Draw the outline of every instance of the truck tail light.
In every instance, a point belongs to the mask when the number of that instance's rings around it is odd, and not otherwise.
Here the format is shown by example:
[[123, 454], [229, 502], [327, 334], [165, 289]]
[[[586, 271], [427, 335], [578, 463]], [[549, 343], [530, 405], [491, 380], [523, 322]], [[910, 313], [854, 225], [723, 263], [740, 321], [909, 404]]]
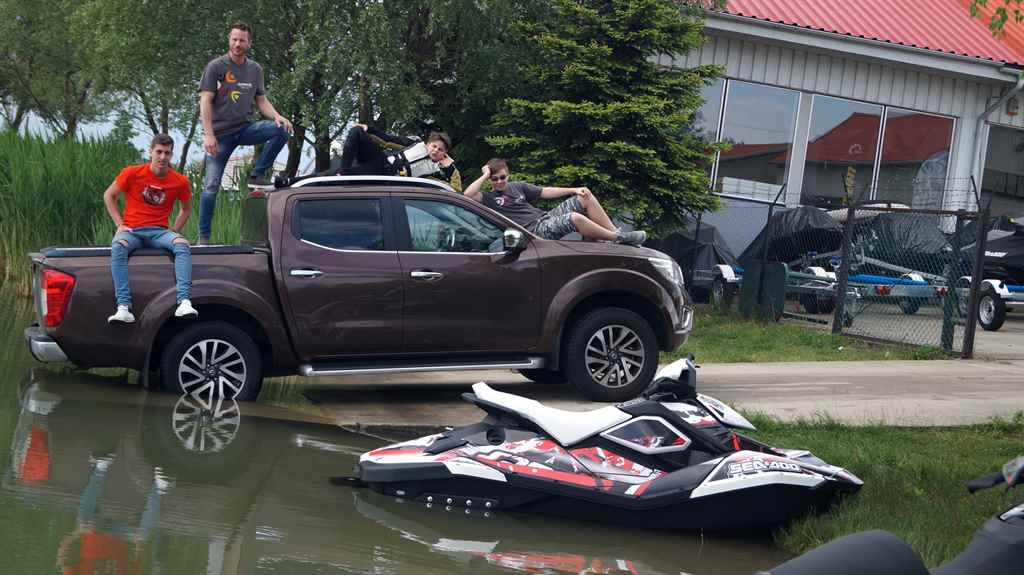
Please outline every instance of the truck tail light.
[[70, 299], [75, 283], [75, 278], [67, 273], [45, 268], [42, 272], [40, 286], [41, 310], [45, 327], [57, 327], [63, 320], [67, 304]]

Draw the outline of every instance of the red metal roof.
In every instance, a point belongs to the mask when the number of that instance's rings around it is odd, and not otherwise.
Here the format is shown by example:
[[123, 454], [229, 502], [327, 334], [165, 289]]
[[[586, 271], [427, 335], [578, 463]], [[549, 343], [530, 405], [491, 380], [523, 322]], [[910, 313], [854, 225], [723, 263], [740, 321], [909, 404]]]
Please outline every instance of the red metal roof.
[[972, 18], [960, 0], [728, 0], [726, 13], [767, 21], [953, 54], [1024, 66], [1024, 53], [1018, 52], [994, 37], [986, 26], [987, 20]]

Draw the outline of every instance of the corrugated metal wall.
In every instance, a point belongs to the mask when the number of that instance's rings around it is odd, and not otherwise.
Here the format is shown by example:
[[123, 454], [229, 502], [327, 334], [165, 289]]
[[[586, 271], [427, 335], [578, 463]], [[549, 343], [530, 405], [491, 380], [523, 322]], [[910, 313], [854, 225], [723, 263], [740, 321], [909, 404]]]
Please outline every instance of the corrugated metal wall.
[[[910, 69], [866, 62], [858, 59], [785, 47], [724, 36], [711, 36], [703, 48], [684, 55], [662, 59], [660, 63], [684, 68], [712, 64], [724, 66], [728, 77], [875, 103], [879, 103], [921, 111], [960, 117], [975, 117], [983, 111], [989, 98], [1001, 94], [1006, 86], [994, 83], [982, 83]], [[1014, 120], [1024, 127], [1024, 122], [1019, 116]], [[1011, 121], [1008, 117], [1000, 120], [992, 119], [1001, 123]]]

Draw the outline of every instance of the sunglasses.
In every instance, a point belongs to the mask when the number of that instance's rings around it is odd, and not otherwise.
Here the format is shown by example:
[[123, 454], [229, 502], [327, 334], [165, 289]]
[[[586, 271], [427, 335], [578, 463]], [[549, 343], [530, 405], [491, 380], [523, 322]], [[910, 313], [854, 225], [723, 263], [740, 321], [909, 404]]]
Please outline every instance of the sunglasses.
[[489, 180], [493, 182], [504, 181], [508, 179], [508, 175], [502, 175], [498, 176], [490, 176]]

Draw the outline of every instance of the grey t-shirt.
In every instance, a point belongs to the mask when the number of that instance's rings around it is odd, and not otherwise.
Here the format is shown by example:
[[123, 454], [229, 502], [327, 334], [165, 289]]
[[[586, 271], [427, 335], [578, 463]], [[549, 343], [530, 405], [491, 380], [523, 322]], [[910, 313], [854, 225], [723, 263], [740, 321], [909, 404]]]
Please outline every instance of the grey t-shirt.
[[248, 123], [256, 96], [264, 94], [265, 89], [262, 67], [254, 61], [247, 58], [241, 66], [234, 63], [228, 55], [223, 55], [208, 62], [200, 82], [200, 91], [209, 91], [214, 93], [213, 106], [213, 128], [215, 136], [219, 138], [239, 131]]
[[527, 227], [547, 213], [533, 204], [540, 199], [542, 188], [532, 184], [517, 181], [507, 183], [504, 195], [494, 191], [483, 192], [483, 204], [510, 219], [521, 226]]

